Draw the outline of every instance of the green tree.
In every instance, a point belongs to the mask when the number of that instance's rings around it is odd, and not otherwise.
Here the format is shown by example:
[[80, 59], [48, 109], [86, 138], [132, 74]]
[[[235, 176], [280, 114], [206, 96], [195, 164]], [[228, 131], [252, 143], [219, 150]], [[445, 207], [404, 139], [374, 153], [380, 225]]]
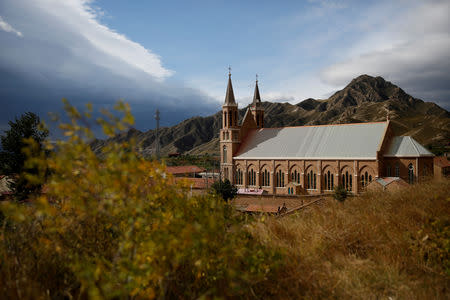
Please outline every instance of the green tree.
[[[14, 121], [9, 122], [10, 129], [6, 131], [4, 135], [0, 136], [1, 143], [0, 162], [0, 172], [5, 175], [15, 176], [15, 179], [11, 187], [15, 193], [16, 199], [21, 200], [27, 199], [30, 193], [39, 192], [42, 184], [34, 183], [25, 176], [25, 172], [34, 174], [38, 171], [31, 166], [24, 164], [28, 157], [38, 156], [42, 151], [42, 145], [48, 135], [48, 130], [41, 124], [40, 119], [37, 115], [31, 112], [27, 112], [19, 118], [16, 117]], [[32, 140], [34, 147], [27, 147]]]
[[227, 201], [235, 197], [237, 193], [237, 189], [227, 178], [223, 181], [221, 180], [214, 182], [211, 188], [213, 192], [214, 193], [221, 196], [225, 201]]

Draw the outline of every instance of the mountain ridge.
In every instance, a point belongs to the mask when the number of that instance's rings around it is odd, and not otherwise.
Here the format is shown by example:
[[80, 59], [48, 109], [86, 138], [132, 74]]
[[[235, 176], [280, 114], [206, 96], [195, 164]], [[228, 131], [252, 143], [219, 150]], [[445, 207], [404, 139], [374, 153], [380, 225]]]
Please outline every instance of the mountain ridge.
[[[450, 139], [450, 113], [433, 102], [426, 102], [408, 95], [404, 90], [379, 76], [362, 75], [353, 79], [347, 86], [331, 95], [328, 99], [318, 99], [308, 98], [296, 104], [263, 101], [262, 105], [265, 110], [265, 127], [275, 127], [313, 125], [336, 124], [385, 121], [388, 113], [396, 135], [410, 135], [424, 145], [445, 145]], [[161, 154], [165, 155], [175, 152], [193, 154], [210, 154], [217, 155], [219, 150], [219, 141], [218, 136], [221, 125], [221, 110], [214, 114], [206, 117], [193, 117], [185, 120], [174, 126], [160, 128], [160, 144]], [[95, 140], [91, 145], [95, 153], [101, 153], [101, 149], [109, 142], [119, 142], [135, 137], [138, 143], [139, 151], [145, 156], [154, 156], [155, 142], [155, 130], [149, 130], [145, 132], [132, 128], [127, 131], [107, 140]], [[239, 118], [241, 121], [248, 106], [239, 109]]]

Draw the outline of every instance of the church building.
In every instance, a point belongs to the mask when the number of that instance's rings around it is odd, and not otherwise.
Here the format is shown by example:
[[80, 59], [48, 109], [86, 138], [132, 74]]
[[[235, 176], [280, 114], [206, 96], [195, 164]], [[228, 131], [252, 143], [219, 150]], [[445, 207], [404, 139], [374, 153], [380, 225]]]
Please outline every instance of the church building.
[[385, 177], [399, 177], [411, 184], [422, 181], [426, 177], [433, 176], [433, 154], [412, 138], [408, 136], [394, 136], [390, 121], [347, 124], [302, 126], [274, 128], [264, 128], [264, 114], [257, 79], [255, 87], [253, 101], [240, 123], [238, 117], [238, 106], [235, 100], [230, 73], [229, 75], [225, 101], [222, 107], [222, 127], [220, 134], [221, 171], [224, 178], [229, 180], [240, 189], [264, 192], [271, 194], [297, 194], [301, 193], [314, 194], [332, 192], [335, 187], [339, 185], [356, 194], [362, 191], [371, 181]]

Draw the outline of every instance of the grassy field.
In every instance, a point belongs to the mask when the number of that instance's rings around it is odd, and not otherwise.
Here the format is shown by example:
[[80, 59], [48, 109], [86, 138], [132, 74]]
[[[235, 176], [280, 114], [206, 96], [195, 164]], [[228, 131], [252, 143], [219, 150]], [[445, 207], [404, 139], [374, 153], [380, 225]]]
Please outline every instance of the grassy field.
[[283, 218], [267, 217], [248, 226], [249, 230], [256, 239], [264, 245], [280, 250], [284, 256], [284, 263], [259, 290], [263, 295], [281, 299], [313, 298], [376, 299], [448, 299], [450, 295], [450, 185], [448, 181], [414, 186], [407, 190], [391, 194], [382, 193], [365, 195], [349, 199], [345, 202], [329, 201], [325, 205], [315, 206]]

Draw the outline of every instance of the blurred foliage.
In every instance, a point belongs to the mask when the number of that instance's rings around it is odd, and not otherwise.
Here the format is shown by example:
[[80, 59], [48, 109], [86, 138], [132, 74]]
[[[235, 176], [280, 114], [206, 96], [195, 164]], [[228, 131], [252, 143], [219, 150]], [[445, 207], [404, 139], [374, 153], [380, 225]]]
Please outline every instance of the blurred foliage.
[[27, 112], [19, 118], [15, 117], [15, 121], [9, 121], [10, 130], [6, 130], [4, 135], [0, 136], [1, 145], [0, 158], [0, 174], [5, 175], [13, 175], [15, 178], [11, 185], [12, 190], [16, 199], [20, 201], [26, 200], [30, 194], [40, 192], [41, 186], [40, 184], [29, 180], [28, 174], [36, 174], [38, 171], [26, 163], [27, 157], [39, 156], [44, 154], [42, 150], [43, 144], [49, 133], [46, 127], [40, 122], [40, 118], [35, 114], [31, 112]]
[[182, 155], [174, 157], [170, 157], [164, 158], [164, 160], [167, 166], [177, 166], [192, 165], [196, 165], [202, 168], [209, 170], [218, 170], [220, 166], [220, 157], [213, 156], [208, 154], [202, 155]]
[[211, 187], [211, 191], [215, 194], [220, 196], [221, 197], [226, 201], [233, 199], [237, 194], [237, 190], [236, 186], [231, 183], [228, 179], [224, 179], [226, 180], [219, 180], [214, 182]]
[[[88, 142], [94, 137], [90, 129], [92, 106], [88, 104], [86, 112], [81, 112], [64, 100], [70, 122], [59, 125], [67, 139], [54, 144], [46, 143], [46, 150], [53, 150], [50, 155], [30, 156], [26, 164], [38, 171], [27, 175], [29, 180], [37, 184], [43, 184], [44, 174], [50, 174], [45, 182], [45, 193], [31, 199], [30, 204], [1, 203], [0, 210], [5, 217], [1, 220], [0, 243], [0, 293], [6, 298], [36, 299], [83, 298], [103, 299], [118, 298], [199, 298], [232, 297], [251, 294], [252, 286], [267, 281], [267, 276], [280, 262], [280, 255], [255, 241], [245, 229], [245, 217], [233, 212], [230, 206], [217, 196], [187, 197], [187, 187], [174, 184], [171, 176], [166, 174], [164, 166], [155, 161], [146, 161], [135, 152], [134, 141], [108, 145], [100, 157], [93, 153]], [[110, 136], [124, 130], [134, 122], [128, 104], [120, 102], [114, 107], [122, 116], [104, 110], [96, 123], [101, 125], [105, 135]], [[37, 141], [29, 141], [28, 149], [34, 149]]]

